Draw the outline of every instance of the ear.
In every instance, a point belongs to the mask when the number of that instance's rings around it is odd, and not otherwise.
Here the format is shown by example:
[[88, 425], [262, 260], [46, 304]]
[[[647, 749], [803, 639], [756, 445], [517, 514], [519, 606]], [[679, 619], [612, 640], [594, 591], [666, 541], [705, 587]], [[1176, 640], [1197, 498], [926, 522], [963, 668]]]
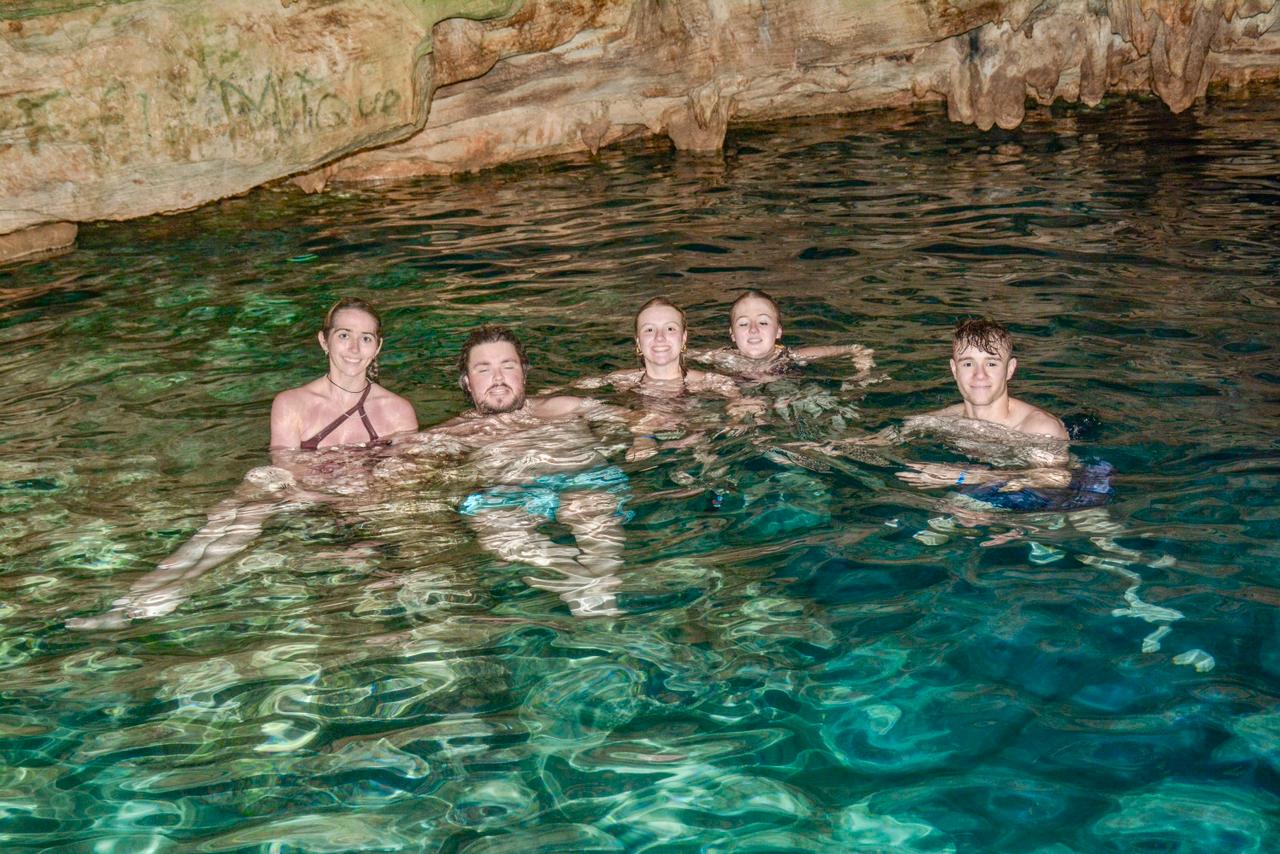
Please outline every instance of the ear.
[[958, 382], [957, 368], [957, 364], [954, 358], [951, 358], [949, 361], [950, 370], [954, 380], [955, 378]]
[[1013, 376], [1017, 366], [1017, 362], [1016, 358], [1010, 358], [1007, 366], [1005, 379], [1006, 383]]
[[328, 348], [326, 339], [325, 334], [323, 330], [317, 332], [317, 339], [321, 348], [328, 354]]

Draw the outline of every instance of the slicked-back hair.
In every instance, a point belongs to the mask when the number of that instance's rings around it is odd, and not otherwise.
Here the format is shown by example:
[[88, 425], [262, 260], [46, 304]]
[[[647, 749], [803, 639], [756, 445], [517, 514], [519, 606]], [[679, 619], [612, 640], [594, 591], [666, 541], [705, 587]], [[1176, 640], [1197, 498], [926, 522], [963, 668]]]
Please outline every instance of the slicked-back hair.
[[[330, 333], [333, 328], [333, 318], [341, 311], [348, 309], [358, 310], [370, 316], [375, 322], [375, 336], [380, 343], [383, 339], [381, 317], [371, 304], [361, 298], [347, 296], [339, 299], [327, 311], [322, 329], [322, 333], [327, 342]], [[380, 373], [380, 368], [376, 356], [366, 368], [366, 379], [370, 382], [376, 382]]]
[[958, 324], [953, 334], [952, 354], [960, 352], [971, 346], [988, 353], [1006, 355], [1013, 355], [1013, 339], [1007, 328], [998, 322], [987, 319], [967, 319]]
[[730, 314], [731, 320], [738, 305], [748, 299], [754, 298], [765, 301], [772, 309], [775, 317], [781, 323], [781, 316], [780, 309], [775, 299], [764, 291], [755, 289], [749, 289], [737, 297], [731, 305]]
[[688, 327], [687, 318], [684, 310], [665, 297], [658, 296], [650, 299], [641, 306], [636, 313], [634, 324], [636, 333], [638, 336], [639, 328], [639, 319], [641, 314], [653, 307], [667, 307], [673, 309], [679, 314], [682, 326], [686, 331]]
[[486, 344], [504, 342], [511, 344], [515, 350], [523, 371], [527, 375], [529, 364], [523, 345], [513, 331], [506, 327], [494, 324], [485, 324], [472, 331], [464, 343], [458, 358], [459, 386], [470, 395], [466, 382], [471, 351], [476, 347]]

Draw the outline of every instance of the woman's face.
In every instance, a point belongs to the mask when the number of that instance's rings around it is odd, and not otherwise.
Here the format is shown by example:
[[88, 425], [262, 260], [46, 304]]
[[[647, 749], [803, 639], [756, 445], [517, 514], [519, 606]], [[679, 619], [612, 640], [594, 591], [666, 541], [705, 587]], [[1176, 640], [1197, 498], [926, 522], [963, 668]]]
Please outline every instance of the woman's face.
[[687, 335], [679, 310], [669, 306], [657, 305], [643, 310], [636, 319], [636, 341], [641, 354], [647, 365], [662, 366], [678, 361], [686, 343]]
[[738, 351], [743, 355], [753, 359], [760, 359], [771, 355], [782, 332], [776, 311], [768, 301], [757, 297], [749, 297], [738, 302], [731, 312], [731, 334]]
[[328, 354], [331, 369], [341, 375], [352, 377], [358, 376], [363, 377], [369, 365], [378, 354], [381, 346], [376, 320], [366, 312], [356, 308], [344, 308], [333, 315], [327, 336], [322, 330], [319, 334], [320, 345]]

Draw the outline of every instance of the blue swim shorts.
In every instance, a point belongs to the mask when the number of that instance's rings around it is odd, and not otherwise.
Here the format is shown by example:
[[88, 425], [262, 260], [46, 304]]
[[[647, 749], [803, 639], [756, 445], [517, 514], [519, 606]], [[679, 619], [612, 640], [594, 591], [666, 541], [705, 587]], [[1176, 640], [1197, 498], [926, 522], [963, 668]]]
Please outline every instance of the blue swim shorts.
[[561, 473], [538, 476], [527, 484], [511, 485], [498, 485], [469, 495], [462, 502], [458, 511], [464, 515], [475, 516], [488, 510], [520, 508], [533, 515], [541, 515], [554, 522], [560, 505], [560, 494], [573, 491], [606, 492], [618, 496], [615, 514], [627, 520], [631, 515], [623, 506], [630, 494], [629, 481], [625, 473], [616, 466], [602, 466], [573, 473]]
[[1104, 505], [1115, 492], [1111, 480], [1113, 467], [1104, 461], [1087, 464], [1074, 472], [1070, 486], [1060, 489], [1046, 489], [1031, 488], [1007, 492], [1000, 491], [1002, 484], [998, 483], [977, 485], [959, 490], [962, 494], [995, 507], [1008, 510], [1036, 512], [1053, 511], [1068, 511]]

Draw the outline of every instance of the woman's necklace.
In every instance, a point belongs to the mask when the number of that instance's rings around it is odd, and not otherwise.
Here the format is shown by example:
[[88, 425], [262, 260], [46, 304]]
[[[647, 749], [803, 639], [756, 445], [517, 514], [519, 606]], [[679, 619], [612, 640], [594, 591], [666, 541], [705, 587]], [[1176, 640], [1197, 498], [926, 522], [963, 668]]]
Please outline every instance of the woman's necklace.
[[371, 383], [367, 381], [366, 386], [354, 391], [346, 388], [333, 380], [327, 372], [326, 377], [331, 384], [341, 390], [350, 394], [359, 394], [365, 391]]

